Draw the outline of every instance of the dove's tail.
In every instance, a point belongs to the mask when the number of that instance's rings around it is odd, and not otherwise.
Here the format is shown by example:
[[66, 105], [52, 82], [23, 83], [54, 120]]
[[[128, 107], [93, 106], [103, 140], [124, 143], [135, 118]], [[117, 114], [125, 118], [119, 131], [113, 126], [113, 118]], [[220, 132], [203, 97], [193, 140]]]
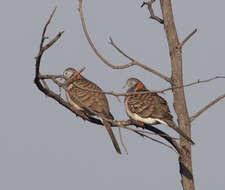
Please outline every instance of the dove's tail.
[[175, 123], [173, 121], [167, 120], [169, 121], [165, 121], [166, 123], [178, 133], [182, 136], [193, 145], [195, 144], [193, 140], [184, 133], [181, 129], [177, 127]]
[[115, 148], [118, 153], [121, 154], [121, 151], [118, 143], [116, 139], [112, 130], [111, 125], [107, 120], [106, 122], [103, 118], [102, 120], [104, 125], [108, 133], [109, 134]]

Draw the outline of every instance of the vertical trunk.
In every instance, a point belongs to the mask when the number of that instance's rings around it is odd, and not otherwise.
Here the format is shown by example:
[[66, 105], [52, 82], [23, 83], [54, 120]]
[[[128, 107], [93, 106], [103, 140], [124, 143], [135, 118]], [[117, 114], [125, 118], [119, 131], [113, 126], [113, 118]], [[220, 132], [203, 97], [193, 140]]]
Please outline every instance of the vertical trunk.
[[[174, 21], [172, 9], [171, 0], [160, 0], [161, 6], [164, 22], [164, 27], [168, 42], [171, 61], [172, 75], [172, 80], [173, 86], [183, 86], [182, 60], [182, 52], [180, 48], [178, 48], [179, 42]], [[182, 149], [182, 153], [180, 157], [180, 171], [182, 180], [181, 181], [184, 190], [193, 190], [195, 189], [194, 185], [194, 181], [192, 173], [192, 166], [191, 145], [182, 137], [180, 142]], [[187, 135], [191, 136], [191, 128], [186, 103], [184, 92], [184, 88], [175, 88], [173, 91], [174, 101], [174, 105], [175, 111], [178, 117], [178, 122], [179, 126]]]

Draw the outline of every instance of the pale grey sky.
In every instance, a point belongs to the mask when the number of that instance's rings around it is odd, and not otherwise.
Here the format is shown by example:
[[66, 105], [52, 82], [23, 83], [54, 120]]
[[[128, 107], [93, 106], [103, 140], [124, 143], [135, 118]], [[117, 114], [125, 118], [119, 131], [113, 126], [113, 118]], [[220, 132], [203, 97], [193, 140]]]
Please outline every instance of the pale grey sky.
[[[84, 66], [88, 67], [83, 74], [89, 79], [94, 81], [105, 90], [120, 91], [127, 78], [136, 77], [142, 80], [148, 88], [155, 90], [167, 87], [167, 83], [150, 73], [136, 67], [125, 70], [113, 70], [104, 65], [96, 56], [89, 46], [83, 34], [77, 9], [79, 0], [32, 0], [10, 1], [2, 0], [0, 10], [1, 33], [0, 38], [0, 51], [2, 65], [1, 74], [2, 93], [0, 103], [1, 116], [0, 137], [0, 189], [9, 190], [51, 190], [96, 189], [100, 190], [127, 189], [150, 189], [159, 190], [167, 188], [172, 189], [181, 189], [177, 157], [175, 153], [161, 145], [149, 140], [144, 139], [127, 131], [123, 132], [124, 140], [130, 155], [117, 155], [108, 137], [105, 129], [83, 121], [51, 99], [44, 96], [33, 83], [35, 59], [39, 45], [43, 26], [47, 20], [52, 9], [57, 6], [57, 11], [48, 30], [48, 36], [52, 38], [58, 31], [65, 30], [63, 37], [51, 48], [47, 51], [42, 60], [41, 73], [62, 73], [66, 67], [73, 67], [79, 69]], [[108, 43], [109, 35], [126, 52], [136, 59], [165, 74], [170, 75], [170, 66], [167, 43], [162, 25], [148, 18], [149, 14], [146, 8], [140, 8], [142, 1], [132, 0], [126, 1], [84, 0], [84, 12], [88, 29], [92, 38], [100, 52], [115, 65], [129, 63], [126, 59], [116, 52]], [[211, 0], [189, 1], [173, 1], [176, 24], [180, 39], [184, 38], [197, 27], [199, 32], [184, 46], [183, 57], [184, 79], [186, 83], [201, 79], [205, 79], [218, 75], [225, 75], [224, 53], [225, 47], [225, 28], [224, 24], [225, 12], [225, 2], [221, 0], [217, 1], [213, 4]], [[224, 115], [225, 101], [223, 100], [205, 113], [193, 123], [192, 135], [196, 144], [193, 148], [193, 164], [196, 189], [223, 189], [225, 185], [225, 178], [224, 127], [225, 119]], [[223, 94], [225, 89], [224, 80], [219, 80], [185, 89], [190, 115], [196, 112], [204, 105], [218, 96]], [[108, 96], [112, 112], [117, 120], [127, 118], [124, 110], [123, 104], [118, 102], [114, 97]], [[173, 113], [171, 92], [168, 92], [162, 96], [168, 100]], [[175, 136], [174, 132], [169, 130], [164, 126], [158, 126]], [[114, 130], [118, 138], [118, 130]], [[161, 15], [160, 11], [156, 10], [157, 14]]]

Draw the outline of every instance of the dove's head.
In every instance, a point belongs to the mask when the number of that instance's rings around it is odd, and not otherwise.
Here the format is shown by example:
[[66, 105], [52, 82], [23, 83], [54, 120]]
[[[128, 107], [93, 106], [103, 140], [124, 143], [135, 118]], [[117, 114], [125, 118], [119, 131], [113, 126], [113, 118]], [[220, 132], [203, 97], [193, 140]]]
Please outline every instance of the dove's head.
[[139, 80], [135, 78], [129, 78], [126, 82], [125, 86], [122, 88], [126, 88], [128, 93], [130, 91], [133, 89], [140, 83], [142, 84], [143, 83]]
[[75, 73], [79, 73], [74, 69], [72, 68], [68, 68], [64, 70], [66, 71], [63, 72], [63, 76], [64, 76], [66, 80], [70, 79]]

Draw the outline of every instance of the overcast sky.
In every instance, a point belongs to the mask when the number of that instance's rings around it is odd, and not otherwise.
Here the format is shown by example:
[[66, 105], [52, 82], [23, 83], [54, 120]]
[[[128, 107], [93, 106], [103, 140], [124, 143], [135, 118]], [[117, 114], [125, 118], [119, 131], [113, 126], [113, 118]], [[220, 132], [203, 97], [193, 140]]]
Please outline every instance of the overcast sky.
[[[104, 128], [85, 122], [57, 103], [40, 92], [33, 83], [35, 58], [40, 42], [42, 29], [54, 7], [58, 7], [57, 11], [47, 32], [48, 36], [52, 37], [61, 30], [66, 30], [61, 39], [46, 52], [42, 60], [41, 70], [42, 74], [61, 74], [65, 68], [72, 67], [79, 69], [86, 65], [83, 75], [96, 83], [105, 90], [122, 92], [122, 87], [128, 77], [136, 77], [143, 81], [149, 89], [156, 90], [168, 87], [167, 83], [156, 76], [140, 68], [134, 67], [124, 70], [113, 70], [102, 63], [89, 46], [84, 36], [82, 29], [78, 10], [78, 0], [30, 0], [12, 1], [2, 0], [0, 8], [0, 15], [1, 33], [0, 37], [1, 75], [1, 91], [0, 108], [1, 112], [0, 139], [0, 190], [53, 190], [96, 189], [100, 190], [129, 189], [181, 189], [180, 179], [177, 156], [173, 151], [159, 144], [123, 130], [123, 138], [130, 154], [120, 156], [116, 153]], [[110, 35], [117, 45], [132, 57], [170, 77], [170, 63], [167, 43], [162, 25], [148, 18], [149, 14], [146, 8], [140, 8], [142, 1], [134, 0], [125, 1], [116, 0], [112, 1], [100, 0], [90, 1], [84, 0], [84, 12], [89, 32], [96, 46], [103, 55], [115, 65], [125, 64], [129, 61], [123, 57], [108, 44]], [[185, 83], [220, 75], [225, 75], [224, 53], [225, 47], [225, 27], [224, 23], [225, 13], [225, 1], [220, 0], [213, 3], [209, 0], [190, 1], [173, 1], [175, 19], [180, 41], [197, 27], [199, 31], [185, 45], [183, 49], [183, 59], [184, 79]], [[224, 149], [225, 119], [224, 115], [225, 101], [223, 100], [206, 112], [192, 123], [192, 137], [196, 144], [193, 148], [193, 164], [196, 189], [223, 189], [225, 185], [225, 156]], [[225, 89], [224, 80], [220, 79], [208, 83], [185, 89], [190, 116], [218, 96], [224, 94]], [[111, 111], [117, 120], [127, 118], [123, 104], [117, 101], [116, 97], [108, 96]], [[174, 115], [171, 92], [161, 95], [167, 100]], [[165, 126], [158, 126], [175, 137], [177, 135]], [[157, 15], [161, 15], [157, 3], [154, 7]], [[118, 129], [113, 129], [118, 138]]]

